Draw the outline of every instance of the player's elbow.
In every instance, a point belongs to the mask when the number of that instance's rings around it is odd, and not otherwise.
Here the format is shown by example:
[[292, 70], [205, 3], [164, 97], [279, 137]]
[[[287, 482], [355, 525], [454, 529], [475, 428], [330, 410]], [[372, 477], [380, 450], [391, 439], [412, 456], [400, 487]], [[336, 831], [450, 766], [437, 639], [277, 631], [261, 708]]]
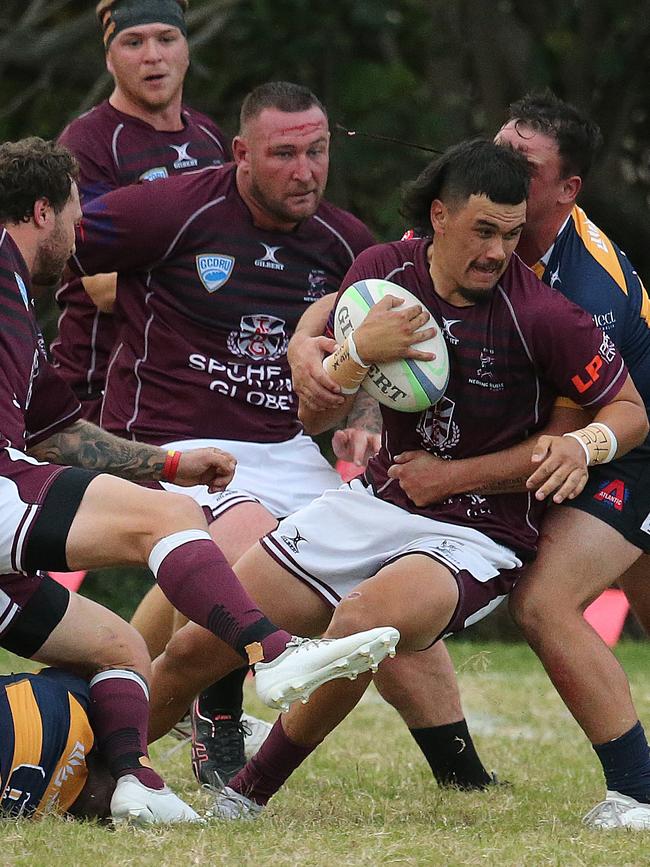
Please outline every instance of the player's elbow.
[[298, 416], [299, 420], [302, 424], [305, 432], [310, 435], [317, 435], [331, 429], [336, 424], [329, 417], [328, 411], [318, 411], [311, 409], [305, 405], [304, 401], [299, 400]]

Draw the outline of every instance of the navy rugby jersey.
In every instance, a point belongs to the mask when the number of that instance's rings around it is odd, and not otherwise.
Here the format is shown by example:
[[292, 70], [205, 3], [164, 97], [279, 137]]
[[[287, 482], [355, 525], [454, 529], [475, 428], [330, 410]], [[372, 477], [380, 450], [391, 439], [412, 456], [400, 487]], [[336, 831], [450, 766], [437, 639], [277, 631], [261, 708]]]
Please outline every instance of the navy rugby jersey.
[[[79, 187], [82, 202], [87, 202], [109, 191], [141, 181], [151, 181], [208, 166], [219, 166], [230, 159], [230, 148], [224, 135], [212, 120], [197, 111], [183, 107], [182, 112], [183, 128], [177, 131], [159, 131], [143, 120], [120, 112], [106, 100], [69, 124], [58, 140], [72, 151], [80, 165]], [[104, 386], [109, 354], [113, 346], [116, 333], [112, 316], [98, 310], [85, 292], [79, 278], [64, 282], [56, 297], [62, 312], [59, 320], [58, 335], [51, 345], [53, 362], [80, 398], [86, 400], [100, 396]], [[120, 271], [120, 255], [116, 255], [110, 271]]]
[[311, 302], [339, 289], [342, 278], [358, 253], [374, 241], [368, 229], [352, 215], [326, 202], [289, 233], [257, 228], [237, 189], [234, 164], [163, 180], [154, 184], [120, 189], [93, 201], [86, 207], [74, 262], [81, 274], [106, 271], [119, 254], [121, 268], [117, 299], [120, 331], [108, 374], [101, 422], [104, 427], [121, 435], [156, 444], [197, 437], [263, 442], [287, 441], [301, 430], [285, 351], [299, 319]]
[[650, 411], [650, 300], [637, 273], [623, 252], [589, 219], [581, 208], [575, 206], [545, 259], [534, 267], [535, 273], [546, 283], [592, 314], [594, 321], [615, 343], [646, 406]]
[[362, 254], [345, 277], [344, 286], [369, 277], [387, 279], [406, 288], [422, 301], [442, 328], [449, 353], [450, 379], [444, 398], [421, 414], [403, 413], [381, 406], [383, 425], [381, 451], [369, 463], [366, 477], [379, 497], [412, 512], [478, 530], [527, 558], [534, 554], [543, 505], [530, 493], [480, 495], [471, 493], [453, 496], [442, 502], [416, 508], [395, 480], [388, 479], [387, 472], [395, 455], [405, 451], [424, 449], [443, 459], [460, 459], [503, 450], [529, 437], [545, 426], [557, 395], [569, 396], [575, 403], [595, 410], [612, 400], [626, 380], [627, 370], [611, 339], [595, 326], [589, 314], [544, 284], [515, 254], [488, 302], [467, 306], [454, 306], [438, 296], [433, 289], [426, 255], [430, 239], [414, 239], [376, 246]]
[[26, 818], [68, 810], [77, 799], [87, 779], [86, 757], [93, 747], [94, 737], [86, 713], [89, 699], [87, 683], [82, 679], [61, 670], [46, 669], [39, 674], [0, 675], [0, 817]]
[[0, 294], [2, 301], [0, 320], [0, 448], [10, 445], [21, 451], [74, 422], [80, 414], [79, 402], [48, 361], [42, 336], [35, 321], [30, 293], [28, 269], [17, 246], [5, 228], [0, 225]]

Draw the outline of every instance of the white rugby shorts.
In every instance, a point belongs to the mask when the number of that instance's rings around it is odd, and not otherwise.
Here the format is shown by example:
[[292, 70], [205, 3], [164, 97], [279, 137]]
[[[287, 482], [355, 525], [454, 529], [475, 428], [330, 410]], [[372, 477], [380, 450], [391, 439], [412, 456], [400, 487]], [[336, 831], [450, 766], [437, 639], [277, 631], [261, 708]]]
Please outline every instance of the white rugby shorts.
[[328, 491], [303, 509], [282, 521], [276, 529], [262, 538], [261, 543], [267, 553], [290, 573], [308, 585], [333, 606], [363, 581], [373, 576], [384, 566], [409, 554], [424, 554], [447, 566], [459, 585], [459, 604], [444, 634], [456, 632], [483, 618], [506, 597], [518, 577], [522, 562], [511, 550], [495, 542], [479, 531], [414, 514], [378, 498], [357, 478], [335, 490]]
[[278, 520], [301, 509], [328, 489], [337, 488], [341, 483], [340, 476], [322, 455], [316, 443], [303, 433], [289, 440], [275, 443], [259, 443], [212, 439], [194, 439], [168, 443], [163, 448], [183, 451], [195, 448], [215, 447], [233, 454], [238, 462], [233, 480], [224, 492], [210, 494], [205, 486], [185, 487], [163, 483], [165, 489], [191, 496], [198, 504], [210, 511], [214, 520], [232, 507], [243, 502], [259, 502]]

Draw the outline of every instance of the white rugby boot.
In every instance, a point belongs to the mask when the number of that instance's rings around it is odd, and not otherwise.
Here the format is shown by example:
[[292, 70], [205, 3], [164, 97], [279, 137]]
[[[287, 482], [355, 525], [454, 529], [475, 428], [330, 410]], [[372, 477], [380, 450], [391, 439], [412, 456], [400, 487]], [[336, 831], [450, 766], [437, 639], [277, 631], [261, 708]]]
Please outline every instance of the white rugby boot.
[[268, 736], [272, 728], [272, 724], [243, 712], [240, 720], [244, 734], [244, 747], [245, 757], [248, 762], [258, 751]]
[[113, 821], [117, 824], [125, 822], [143, 826], [155, 824], [186, 823], [203, 823], [204, 821], [198, 814], [167, 787], [159, 790], [146, 787], [131, 773], [118, 778], [110, 806]]
[[227, 786], [216, 794], [212, 810], [210, 812], [211, 817], [232, 821], [253, 821], [259, 817], [265, 807], [258, 804]]
[[650, 804], [641, 803], [631, 797], [623, 795], [615, 791], [607, 790], [605, 800], [593, 807], [583, 818], [583, 823], [593, 829], [608, 830], [620, 828], [627, 828], [637, 830], [650, 830]]
[[255, 683], [258, 696], [266, 705], [287, 711], [292, 702], [299, 700], [305, 703], [316, 689], [328, 681], [343, 677], [354, 679], [360, 674], [370, 669], [374, 672], [385, 656], [395, 656], [395, 649], [400, 637], [398, 630], [393, 627], [379, 627], [337, 639], [310, 639], [293, 637], [282, 654], [270, 662], [255, 664]]

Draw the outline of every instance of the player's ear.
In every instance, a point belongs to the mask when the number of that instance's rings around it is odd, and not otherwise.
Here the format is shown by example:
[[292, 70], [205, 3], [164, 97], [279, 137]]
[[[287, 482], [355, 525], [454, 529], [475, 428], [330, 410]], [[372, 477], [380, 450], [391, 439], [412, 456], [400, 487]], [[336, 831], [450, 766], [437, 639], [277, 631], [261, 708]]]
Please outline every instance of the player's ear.
[[47, 198], [40, 198], [35, 201], [33, 207], [32, 218], [36, 226], [40, 228], [46, 227], [50, 218], [53, 213], [53, 209]]
[[434, 199], [431, 205], [430, 214], [430, 219], [434, 232], [440, 233], [444, 233], [445, 228], [448, 220], [449, 212], [447, 207], [440, 199]]
[[232, 142], [232, 151], [234, 160], [238, 165], [244, 163], [248, 163], [248, 146], [245, 139], [240, 136], [235, 136]]
[[559, 200], [562, 204], [567, 204], [575, 201], [582, 187], [582, 179], [576, 175], [567, 178], [562, 181], [562, 188]]

